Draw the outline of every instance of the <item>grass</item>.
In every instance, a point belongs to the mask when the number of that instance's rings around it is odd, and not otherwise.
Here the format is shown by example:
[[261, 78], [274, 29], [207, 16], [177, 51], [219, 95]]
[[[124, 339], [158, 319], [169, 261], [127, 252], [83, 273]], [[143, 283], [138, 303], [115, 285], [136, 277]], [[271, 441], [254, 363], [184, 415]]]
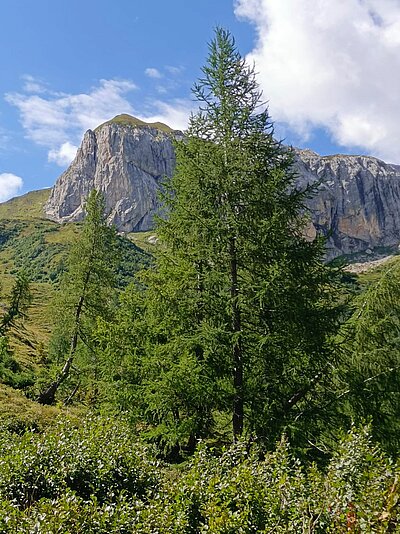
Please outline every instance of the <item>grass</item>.
[[51, 424], [54, 420], [62, 411], [56, 407], [43, 406], [29, 399], [19, 391], [0, 383], [0, 423], [2, 427], [6, 427], [12, 430], [22, 431], [27, 428], [33, 428], [42, 429]]
[[50, 194], [50, 189], [44, 189], [42, 190], [34, 191], [18, 197], [16, 197], [6, 202], [0, 204], [0, 219], [20, 219], [41, 218], [45, 218], [44, 210], [44, 206], [48, 199]]
[[[35, 370], [46, 361], [46, 352], [52, 329], [52, 301], [65, 266], [68, 250], [79, 234], [81, 227], [80, 223], [59, 224], [44, 218], [43, 207], [49, 195], [49, 190], [42, 190], [23, 195], [0, 205], [0, 278], [1, 282], [0, 301], [0, 314], [7, 304], [7, 299], [18, 272], [22, 268], [26, 269], [32, 282], [33, 303], [28, 312], [26, 320], [10, 333], [10, 347], [14, 353], [14, 357], [23, 368]], [[148, 264], [148, 255], [136, 246], [133, 241], [121, 238], [119, 242], [122, 261], [117, 276], [118, 287], [122, 289], [131, 281], [134, 272]]]
[[152, 254], [155, 246], [154, 239], [157, 239], [156, 233], [153, 231], [145, 231], [141, 232], [128, 233], [127, 237], [128, 239], [141, 249], [150, 254]]
[[148, 123], [130, 115], [126, 114], [121, 114], [108, 121], [98, 126], [95, 130], [96, 132], [105, 125], [112, 124], [118, 124], [127, 126], [138, 127], [142, 127], [153, 128], [157, 129], [166, 133], [171, 133], [175, 131], [167, 125], [160, 122]]
[[387, 270], [392, 265], [400, 261], [400, 256], [396, 255], [392, 259], [381, 265], [376, 266], [365, 272], [358, 274], [358, 278], [361, 285], [366, 288], [371, 284], [378, 281], [381, 276], [382, 276], [382, 272]]

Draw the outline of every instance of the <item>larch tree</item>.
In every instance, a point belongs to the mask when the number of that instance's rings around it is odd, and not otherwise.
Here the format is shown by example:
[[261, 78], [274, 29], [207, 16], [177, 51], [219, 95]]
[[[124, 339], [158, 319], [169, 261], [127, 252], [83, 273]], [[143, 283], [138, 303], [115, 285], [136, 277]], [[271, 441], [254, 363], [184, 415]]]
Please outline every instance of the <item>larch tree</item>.
[[25, 269], [18, 272], [9, 297], [9, 303], [3, 316], [0, 321], [0, 335], [4, 336], [11, 327], [14, 326], [17, 319], [25, 317], [25, 312], [32, 302], [32, 294], [29, 277]]
[[110, 318], [115, 295], [116, 230], [107, 224], [105, 213], [105, 204], [103, 194], [93, 189], [88, 197], [85, 208], [86, 213], [81, 232], [71, 250], [68, 259], [66, 272], [61, 283], [58, 314], [58, 323], [56, 327], [64, 358], [62, 366], [54, 380], [39, 394], [38, 401], [43, 404], [53, 404], [58, 388], [69, 376], [78, 351], [84, 347], [91, 351], [92, 335], [98, 318]]
[[[337, 326], [337, 311], [333, 303], [333, 285], [329, 269], [322, 263], [323, 245], [319, 239], [312, 242], [304, 237], [304, 202], [309, 192], [296, 190], [292, 151], [275, 140], [267, 109], [263, 106], [254, 71], [240, 55], [229, 32], [219, 28], [209, 47], [209, 54], [202, 76], [193, 87], [200, 110], [192, 116], [184, 140], [176, 144], [177, 167], [173, 176], [164, 186], [165, 217], [159, 220], [157, 231], [159, 238], [154, 267], [141, 276], [139, 287], [131, 287], [130, 301], [137, 312], [124, 325], [131, 339], [131, 400], [142, 407], [142, 414], [161, 440], [191, 445], [198, 438], [209, 434], [217, 419], [230, 412], [233, 438], [238, 439], [246, 428], [268, 443], [273, 442], [285, 426], [296, 421], [310, 420], [328, 384], [332, 362], [331, 337]], [[122, 307], [123, 320], [130, 313]], [[122, 320], [116, 329], [124, 328]]]
[[343, 328], [344, 345], [349, 352], [346, 360], [347, 378], [347, 386], [342, 395], [346, 414], [351, 416], [351, 420], [359, 422], [371, 418], [373, 433], [391, 454], [397, 453], [400, 443], [400, 426], [399, 422], [400, 410], [400, 260], [394, 257], [381, 271], [378, 278], [370, 283], [366, 290], [355, 299], [355, 310], [353, 315]]

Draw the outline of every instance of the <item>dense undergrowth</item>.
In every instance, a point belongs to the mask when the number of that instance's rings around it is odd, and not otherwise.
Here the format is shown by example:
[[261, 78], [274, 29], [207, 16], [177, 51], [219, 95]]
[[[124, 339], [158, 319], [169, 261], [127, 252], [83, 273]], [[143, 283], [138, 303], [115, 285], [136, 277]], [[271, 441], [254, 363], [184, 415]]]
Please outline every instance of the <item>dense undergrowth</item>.
[[80, 426], [68, 419], [61, 419], [42, 433], [28, 431], [20, 435], [6, 431], [2, 432], [0, 440], [0, 532], [31, 533], [196, 533], [285, 533], [398, 532], [399, 466], [386, 457], [370, 440], [368, 429], [351, 430], [342, 440], [325, 469], [298, 461], [284, 437], [274, 451], [262, 456], [256, 447], [240, 442], [224, 450], [213, 450], [200, 443], [193, 457], [185, 463], [171, 467], [157, 460], [156, 451], [145, 446], [124, 422], [89, 416]]

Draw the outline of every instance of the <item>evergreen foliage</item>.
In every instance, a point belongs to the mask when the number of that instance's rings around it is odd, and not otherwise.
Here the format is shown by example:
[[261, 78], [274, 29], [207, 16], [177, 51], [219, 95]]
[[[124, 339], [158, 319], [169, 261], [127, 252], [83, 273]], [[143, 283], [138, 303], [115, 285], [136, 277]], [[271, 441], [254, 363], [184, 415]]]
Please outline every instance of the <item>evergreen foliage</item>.
[[[176, 145], [177, 167], [174, 176], [165, 185], [166, 220], [159, 220], [157, 232], [161, 243], [155, 254], [155, 267], [142, 274], [137, 285], [129, 290], [126, 302], [131, 310], [122, 309], [105, 350], [123, 357], [130, 398], [158, 438], [166, 443], [192, 447], [196, 438], [207, 436], [214, 426], [216, 415], [231, 413], [233, 436], [238, 439], [245, 428], [267, 444], [273, 444], [284, 428], [291, 426], [304, 430], [315, 417], [315, 411], [326, 392], [334, 362], [330, 339], [336, 328], [338, 312], [334, 303], [335, 292], [330, 270], [321, 263], [322, 243], [318, 239], [312, 242], [304, 238], [303, 202], [310, 192], [295, 189], [292, 153], [274, 139], [271, 121], [261, 102], [254, 71], [237, 52], [233, 38], [225, 30], [217, 29], [203, 74], [193, 89], [201, 110], [192, 117], [184, 140]], [[125, 335], [131, 340], [131, 348], [126, 351]]]
[[23, 388], [33, 384], [34, 380], [33, 373], [29, 370], [23, 369], [15, 358], [9, 342], [9, 336], [10, 330], [17, 330], [21, 328], [21, 320], [25, 319], [27, 311], [32, 302], [32, 296], [30, 280], [25, 270], [20, 270], [17, 275], [8, 297], [6, 305], [0, 323], [0, 380], [4, 383], [12, 386], [16, 388]]
[[378, 279], [372, 282], [365, 292], [358, 296], [354, 303], [355, 309], [353, 316], [343, 329], [343, 334], [348, 353], [346, 361], [347, 379], [347, 389], [342, 396], [345, 401], [345, 412], [356, 421], [368, 418], [372, 419], [374, 432], [379, 441], [391, 452], [397, 454], [400, 446], [400, 311], [400, 261], [395, 259], [383, 269]]
[[63, 366], [54, 380], [39, 394], [38, 401], [43, 404], [53, 404], [58, 387], [69, 377], [72, 366], [76, 359], [77, 354], [84, 352], [86, 356], [86, 366], [85, 371], [92, 376], [96, 374], [97, 364], [93, 344], [92, 333], [98, 318], [111, 319], [112, 311], [115, 298], [116, 230], [106, 224], [104, 197], [98, 192], [93, 189], [88, 198], [86, 206], [86, 215], [81, 232], [75, 244], [71, 249], [68, 259], [66, 272], [61, 283], [58, 312], [58, 325], [55, 330], [56, 344], [60, 356], [63, 362]]
[[[165, 214], [159, 221], [153, 259], [107, 225], [103, 196], [94, 189], [87, 198], [85, 222], [65, 230], [78, 236], [67, 256], [68, 243], [53, 238], [58, 226], [40, 219], [0, 222], [0, 251], [6, 252], [5, 269], [20, 263], [30, 270], [19, 270], [0, 318], [0, 381], [17, 389], [32, 385], [34, 375], [19, 364], [12, 338], [24, 331], [22, 323], [32, 302], [30, 279], [55, 282], [49, 288], [58, 292], [53, 306], [55, 323], [49, 348], [43, 346], [44, 377], [35, 386], [40, 404], [74, 403], [77, 416], [53, 421], [64, 408], [39, 405], [7, 386], [0, 386], [0, 532], [187, 533], [284, 533], [399, 532], [399, 464], [385, 455], [397, 455], [400, 443], [399, 413], [400, 261], [393, 261], [374, 277], [365, 292], [358, 278], [322, 264], [323, 242], [303, 237], [307, 214], [303, 204], [312, 190], [297, 190], [292, 152], [274, 138], [273, 126], [258, 89], [254, 69], [241, 57], [229, 32], [218, 28], [210, 45], [207, 62], [193, 91], [199, 105], [183, 141], [176, 142], [177, 169], [163, 187]], [[346, 301], [345, 292], [353, 299], [353, 314], [337, 334]], [[4, 213], [11, 214], [15, 205], [27, 206], [28, 198], [7, 202]], [[87, 405], [97, 412], [114, 414], [112, 419], [89, 415]], [[136, 119], [120, 115], [113, 121], [139, 123]], [[150, 440], [159, 446], [151, 450], [143, 443]], [[126, 286], [139, 266], [144, 269]], [[342, 434], [352, 421], [359, 425]], [[160, 455], [174, 464], [161, 464]], [[38, 215], [38, 207], [31, 206], [30, 213]]]
[[25, 313], [32, 301], [32, 295], [30, 287], [30, 281], [26, 271], [22, 270], [17, 274], [17, 276], [9, 297], [9, 303], [1, 320], [0, 325], [0, 335], [4, 336], [11, 327], [15, 326], [17, 320], [25, 317]]

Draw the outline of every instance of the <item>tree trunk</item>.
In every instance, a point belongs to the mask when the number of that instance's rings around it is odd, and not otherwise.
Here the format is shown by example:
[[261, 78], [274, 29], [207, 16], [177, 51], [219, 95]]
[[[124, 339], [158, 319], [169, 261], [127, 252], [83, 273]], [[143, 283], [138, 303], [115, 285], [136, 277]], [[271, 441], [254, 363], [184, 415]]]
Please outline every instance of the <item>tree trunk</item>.
[[82, 295], [79, 300], [75, 315], [75, 326], [71, 341], [69, 355], [68, 359], [66, 360], [62, 370], [58, 377], [42, 392], [38, 395], [37, 402], [44, 405], [50, 405], [54, 403], [56, 393], [59, 387], [66, 379], [69, 375], [72, 366], [78, 342], [78, 335], [80, 319], [85, 298], [84, 294], [87, 282], [88, 282], [89, 276], [87, 276], [85, 287]]
[[241, 335], [241, 317], [238, 299], [239, 295], [237, 268], [237, 259], [235, 238], [231, 238], [230, 243], [230, 267], [231, 297], [232, 303], [231, 307], [232, 319], [232, 332], [234, 337], [234, 341], [232, 349], [233, 377], [234, 392], [233, 407], [233, 435], [235, 441], [242, 435], [243, 429], [244, 410], [243, 387], [243, 365]]

